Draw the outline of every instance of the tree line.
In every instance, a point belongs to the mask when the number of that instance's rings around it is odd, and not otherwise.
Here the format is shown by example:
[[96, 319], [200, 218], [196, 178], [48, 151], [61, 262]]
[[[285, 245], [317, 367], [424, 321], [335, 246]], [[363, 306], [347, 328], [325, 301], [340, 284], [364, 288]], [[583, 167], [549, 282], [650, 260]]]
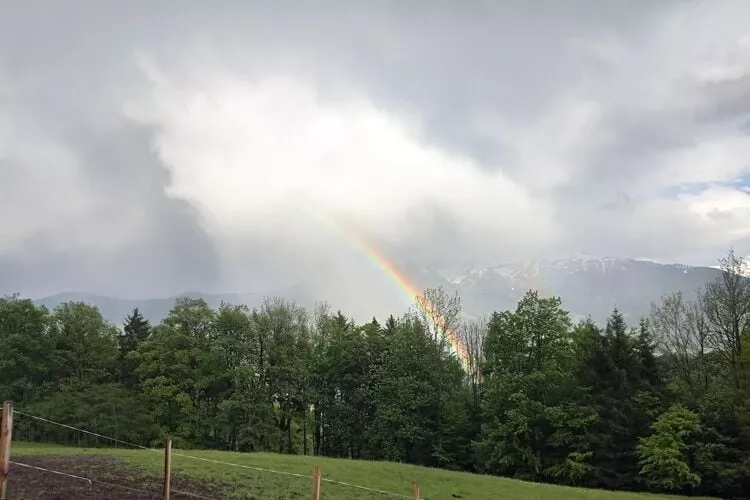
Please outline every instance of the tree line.
[[[460, 298], [439, 289], [426, 290], [409, 314], [360, 324], [322, 304], [310, 311], [279, 298], [268, 299], [258, 308], [225, 304], [214, 310], [202, 300], [180, 298], [160, 325], [151, 325], [136, 308], [120, 328], [105, 321], [96, 307], [78, 302], [65, 303], [50, 311], [16, 295], [0, 299], [0, 398], [12, 400], [20, 410], [139, 445], [155, 446], [172, 437], [175, 447], [288, 453], [394, 461], [570, 485], [746, 498], [750, 489], [750, 339], [750, 280], [742, 277], [743, 260], [731, 253], [721, 261], [721, 275], [689, 301], [680, 292], [662, 298], [637, 325], [628, 325], [616, 308], [603, 326], [588, 320], [575, 324], [559, 299], [529, 291], [513, 310], [492, 313], [487, 319], [462, 320]], [[96, 446], [112, 446], [88, 435], [21, 417], [15, 423], [17, 439]], [[458, 359], [443, 334], [446, 330], [460, 336], [466, 359]]]

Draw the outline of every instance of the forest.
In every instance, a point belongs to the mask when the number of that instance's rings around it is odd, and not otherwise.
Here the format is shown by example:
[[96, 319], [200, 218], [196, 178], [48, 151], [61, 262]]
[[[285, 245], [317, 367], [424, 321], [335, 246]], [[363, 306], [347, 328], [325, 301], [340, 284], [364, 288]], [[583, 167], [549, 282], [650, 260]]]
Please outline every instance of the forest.
[[[107, 323], [96, 308], [84, 303], [65, 303], [51, 311], [17, 295], [0, 298], [0, 399], [12, 400], [18, 410], [143, 446], [156, 446], [171, 438], [175, 447], [305, 454], [358, 459], [384, 460], [512, 477], [526, 480], [601, 488], [746, 498], [750, 490], [750, 355], [746, 346], [750, 343], [750, 280], [742, 276], [743, 260], [731, 252], [721, 260], [721, 275], [689, 299], [677, 292], [654, 303], [651, 314], [629, 325], [615, 308], [606, 324], [574, 323], [559, 299], [528, 291], [514, 310], [494, 312], [486, 318], [467, 320], [462, 316], [460, 298], [441, 289], [427, 289], [408, 313], [360, 324], [323, 303], [309, 310], [278, 298], [267, 298], [259, 308], [226, 304], [214, 311], [203, 300], [179, 299], [162, 323], [153, 326], [135, 309], [120, 326]], [[87, 446], [106, 445], [87, 435], [20, 417], [15, 423], [15, 439]], [[462, 355], [458, 356], [443, 332], [459, 337]]]

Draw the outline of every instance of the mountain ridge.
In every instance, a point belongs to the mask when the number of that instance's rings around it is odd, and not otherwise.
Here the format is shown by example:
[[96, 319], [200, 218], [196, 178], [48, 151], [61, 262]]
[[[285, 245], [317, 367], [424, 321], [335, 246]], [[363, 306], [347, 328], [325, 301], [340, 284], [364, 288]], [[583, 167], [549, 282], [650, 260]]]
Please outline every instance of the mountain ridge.
[[[602, 257], [580, 254], [574, 256], [543, 261], [522, 261], [475, 267], [465, 266], [461, 272], [435, 269], [415, 264], [407, 265], [403, 268], [417, 286], [423, 289], [442, 286], [450, 293], [459, 292], [467, 316], [487, 315], [496, 310], [513, 309], [522, 296], [530, 289], [538, 290], [540, 294], [559, 296], [575, 320], [589, 317], [602, 323], [616, 306], [630, 322], [649, 313], [652, 302], [657, 301], [664, 294], [681, 291], [689, 298], [694, 297], [697, 290], [719, 275], [720, 270], [709, 266], [692, 266], [674, 263], [661, 263], [639, 259]], [[301, 284], [289, 288], [252, 293], [231, 292], [217, 293], [187, 292], [159, 298], [126, 299], [85, 292], [63, 292], [37, 299], [34, 303], [52, 308], [66, 301], [82, 301], [98, 306], [106, 320], [119, 325], [136, 306], [152, 323], [158, 323], [168, 312], [178, 297], [203, 298], [211, 307], [217, 307], [223, 302], [258, 307], [264, 297], [279, 296], [308, 307], [314, 304], [314, 294]]]

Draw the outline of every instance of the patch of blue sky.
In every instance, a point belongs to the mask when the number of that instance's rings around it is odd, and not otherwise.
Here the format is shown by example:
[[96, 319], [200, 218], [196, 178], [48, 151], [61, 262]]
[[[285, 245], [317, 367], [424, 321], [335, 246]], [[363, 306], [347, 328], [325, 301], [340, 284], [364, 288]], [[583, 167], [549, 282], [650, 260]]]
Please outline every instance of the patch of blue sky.
[[733, 180], [730, 184], [739, 187], [743, 189], [750, 189], [750, 172], [749, 172]]
[[660, 190], [660, 194], [664, 197], [672, 198], [682, 195], [694, 195], [699, 194], [709, 189], [719, 187], [731, 187], [746, 190], [750, 190], [750, 172], [749, 172], [730, 180], [724, 181], [685, 183], [666, 187]]

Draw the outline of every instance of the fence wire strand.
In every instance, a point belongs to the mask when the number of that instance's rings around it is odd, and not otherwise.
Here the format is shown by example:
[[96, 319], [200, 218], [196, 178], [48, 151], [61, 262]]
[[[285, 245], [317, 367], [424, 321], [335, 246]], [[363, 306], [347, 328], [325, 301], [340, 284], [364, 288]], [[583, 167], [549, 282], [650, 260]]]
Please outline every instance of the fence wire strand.
[[[262, 472], [266, 472], [280, 474], [312, 480], [313, 476], [296, 473], [275, 470], [222, 461], [172, 452], [172, 456], [180, 457], [217, 464], [253, 470]], [[404, 498], [411, 498], [410, 496], [360, 485], [358, 485], [321, 477], [322, 482], [330, 483], [381, 494]]]
[[[13, 413], [44, 422], [104, 439], [139, 449], [162, 454], [163, 450], [155, 449], [121, 440], [51, 420], [13, 409]], [[172, 452], [172, 456], [178, 457], [222, 465], [247, 469], [262, 472], [271, 473], [307, 479], [312, 479], [313, 476], [296, 473], [246, 465], [194, 456], [181, 453]], [[411, 496], [361, 485], [354, 484], [321, 477], [321, 481], [331, 484], [337, 484], [343, 486], [370, 492], [402, 498], [411, 499]], [[178, 493], [194, 496], [196, 495], [184, 492]], [[199, 498], [209, 498], [205, 497], [197, 496]]]
[[17, 414], [40, 421], [56, 425], [65, 428], [97, 437], [121, 444], [141, 449], [159, 453], [163, 452], [162, 450], [158, 450], [140, 445], [121, 440], [104, 435], [51, 420], [13, 409], [13, 413]]
[[9, 461], [9, 463], [15, 465], [28, 468], [51, 473], [72, 478], [77, 479], [84, 480], [91, 484], [93, 483], [91, 479], [66, 473], [62, 472], [31, 465], [17, 462], [13, 461]]
[[[75, 475], [55, 470], [13, 461], [9, 461], [9, 463], [18, 466], [67, 477], [85, 481], [90, 485], [98, 484], [107, 486], [120, 488], [161, 498], [161, 493], [159, 492], [141, 489], [123, 485], [103, 481]], [[204, 500], [218, 500], [214, 498], [201, 495], [172, 488], [169, 489], [173, 493], [198, 498]]]
[[66, 473], [63, 472], [13, 461], [9, 461], [11, 464], [53, 474], [59, 475], [85, 481], [91, 486], [95, 483], [113, 487], [116, 487], [150, 495], [153, 496], [160, 496], [157, 492], [150, 491], [106, 482]]

